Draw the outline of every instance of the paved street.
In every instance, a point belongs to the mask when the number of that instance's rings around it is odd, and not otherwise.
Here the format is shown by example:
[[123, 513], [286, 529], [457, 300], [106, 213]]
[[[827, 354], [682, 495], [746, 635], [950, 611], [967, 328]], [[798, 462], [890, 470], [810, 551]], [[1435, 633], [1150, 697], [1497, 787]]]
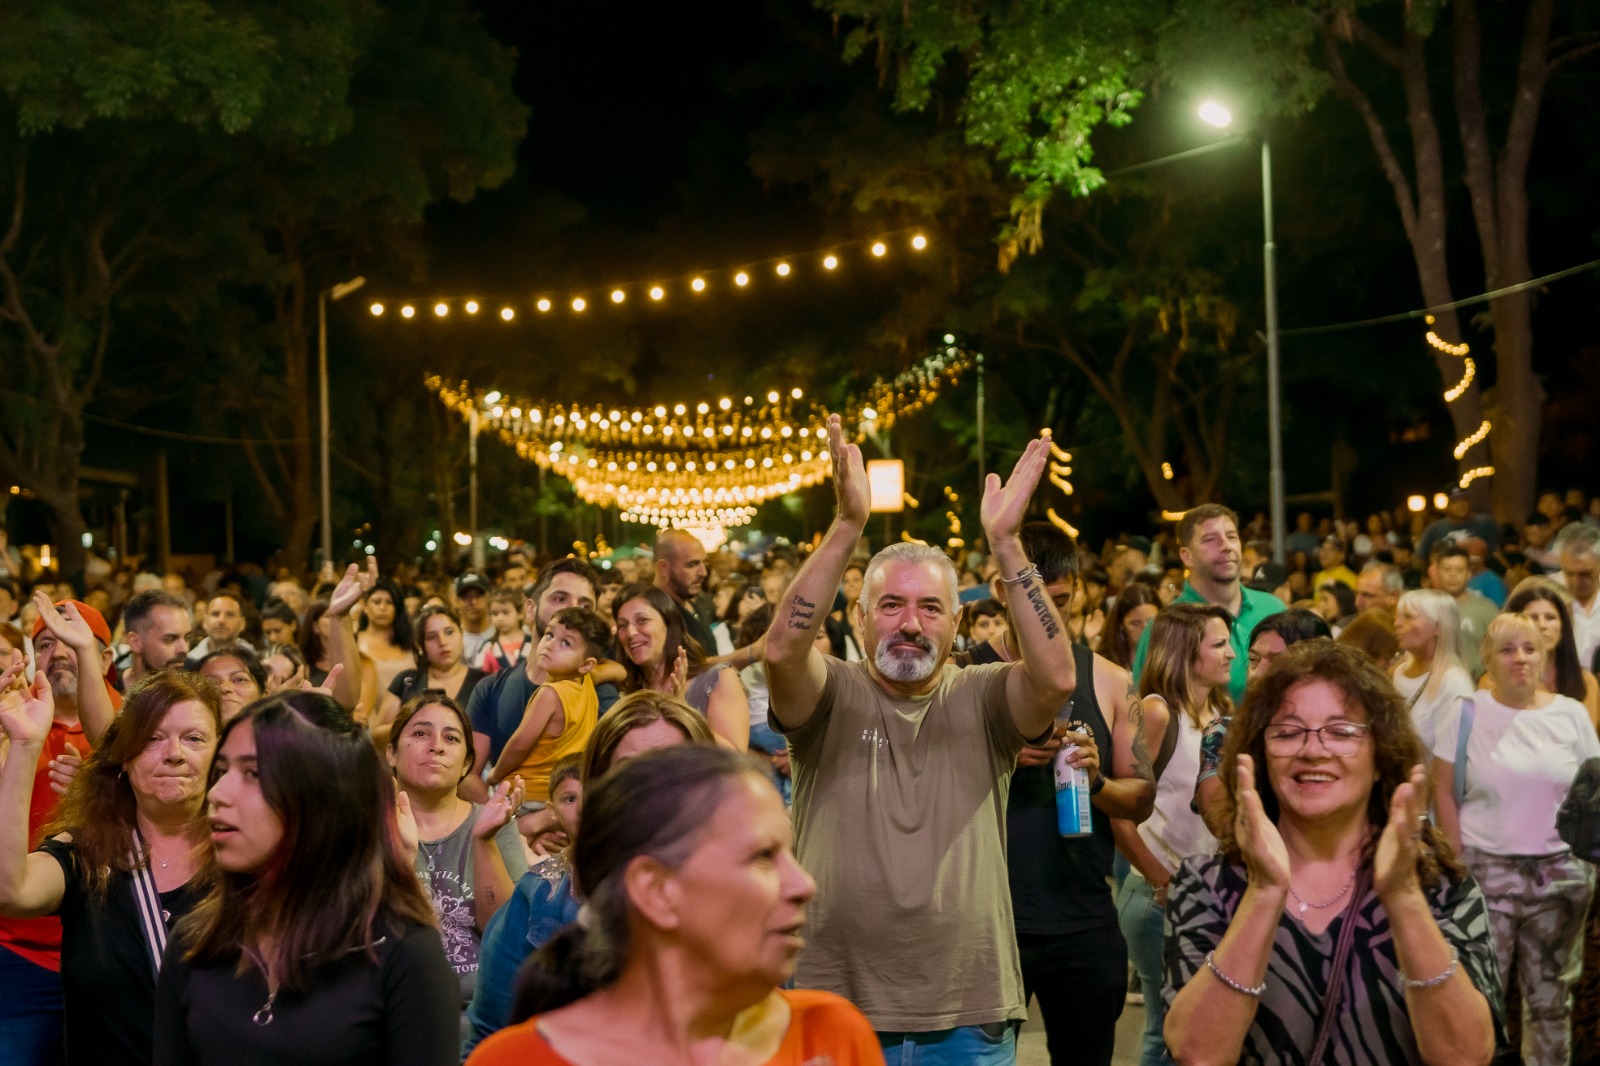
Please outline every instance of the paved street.
[[[1114, 1066], [1136, 1066], [1138, 1060], [1139, 1042], [1144, 1022], [1143, 1007], [1127, 1005], [1118, 1022]], [[1035, 1004], [1031, 1005], [1029, 1021], [1020, 1032], [1017, 1066], [1050, 1066], [1042, 1024]]]

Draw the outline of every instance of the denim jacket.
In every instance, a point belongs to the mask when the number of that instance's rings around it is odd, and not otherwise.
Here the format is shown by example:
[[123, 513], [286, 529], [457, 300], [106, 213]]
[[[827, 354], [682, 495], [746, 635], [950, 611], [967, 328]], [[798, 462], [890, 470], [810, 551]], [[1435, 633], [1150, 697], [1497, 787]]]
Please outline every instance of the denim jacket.
[[517, 973], [523, 962], [562, 928], [576, 920], [579, 904], [572, 892], [568, 857], [562, 853], [535, 864], [520, 878], [510, 899], [493, 915], [484, 933], [480, 950], [477, 986], [467, 1012], [468, 1030], [462, 1049], [463, 1061], [483, 1039], [509, 1024], [514, 998]]

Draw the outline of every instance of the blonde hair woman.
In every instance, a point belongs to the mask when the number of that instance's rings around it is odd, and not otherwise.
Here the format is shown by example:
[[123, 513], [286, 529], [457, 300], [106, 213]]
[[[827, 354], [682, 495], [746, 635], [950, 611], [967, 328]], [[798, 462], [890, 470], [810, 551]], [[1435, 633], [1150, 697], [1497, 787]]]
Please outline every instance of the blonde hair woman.
[[1523, 1061], [1532, 1066], [1566, 1064], [1571, 1058], [1571, 989], [1581, 966], [1581, 938], [1594, 885], [1593, 869], [1573, 855], [1556, 831], [1556, 816], [1577, 770], [1586, 759], [1600, 756], [1600, 741], [1581, 702], [1543, 689], [1544, 643], [1535, 622], [1520, 614], [1500, 614], [1489, 622], [1482, 647], [1489, 685], [1461, 703], [1461, 712], [1441, 720], [1433, 758], [1439, 823], [1482, 889], [1489, 908], [1490, 926], [1503, 985], [1515, 966], [1523, 994]]
[[1141, 1066], [1155, 1066], [1164, 1061], [1162, 980], [1164, 921], [1167, 888], [1181, 861], [1191, 855], [1213, 852], [1217, 842], [1191, 804], [1199, 767], [1201, 733], [1213, 721], [1232, 712], [1228, 691], [1235, 654], [1230, 638], [1232, 619], [1226, 610], [1215, 605], [1182, 603], [1164, 608], [1150, 624], [1148, 650], [1139, 684], [1147, 734], [1167, 736], [1161, 750], [1166, 762], [1156, 767], [1157, 791], [1152, 815], [1140, 825], [1113, 819], [1112, 827], [1117, 846], [1133, 867], [1116, 895], [1119, 923], [1144, 993], [1146, 1017]]
[[1456, 636], [1460, 626], [1460, 617], [1453, 597], [1439, 590], [1419, 589], [1405, 592], [1397, 603], [1394, 631], [1403, 654], [1391, 672], [1397, 690], [1407, 702], [1411, 719], [1426, 752], [1432, 750], [1440, 717], [1454, 709], [1460, 699], [1473, 692], [1471, 677], [1459, 655]]

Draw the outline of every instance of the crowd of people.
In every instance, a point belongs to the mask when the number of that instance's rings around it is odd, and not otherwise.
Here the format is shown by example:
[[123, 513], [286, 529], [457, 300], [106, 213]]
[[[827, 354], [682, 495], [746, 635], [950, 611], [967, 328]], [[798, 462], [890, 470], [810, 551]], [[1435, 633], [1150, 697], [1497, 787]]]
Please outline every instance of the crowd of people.
[[1008, 1063], [1035, 1002], [1053, 1063], [1111, 1063], [1124, 1004], [1143, 1002], [1140, 1063], [1484, 1063], [1511, 1054], [1534, 1066], [1600, 1061], [1600, 929], [1591, 859], [1558, 817], [1586, 760], [1600, 757], [1600, 513], [1582, 495], [1546, 493], [1522, 529], [1496, 527], [1461, 494], [1431, 523], [1406, 510], [1349, 524], [1300, 515], [1277, 563], [1256, 520], [1204, 503], [1152, 537], [1121, 535], [1094, 552], [1051, 523], [1024, 521], [1049, 454], [1041, 439], [983, 489], [981, 544], [956, 554], [911, 541], [867, 551], [869, 493], [863, 460], [831, 424], [836, 516], [814, 544], [749, 560], [667, 529], [644, 555], [592, 561], [518, 553], [451, 579], [373, 560], [306, 581], [245, 566], [191, 579], [97, 567], [68, 585], [0, 548], [0, 1058], [22, 1064], [536, 1062]]

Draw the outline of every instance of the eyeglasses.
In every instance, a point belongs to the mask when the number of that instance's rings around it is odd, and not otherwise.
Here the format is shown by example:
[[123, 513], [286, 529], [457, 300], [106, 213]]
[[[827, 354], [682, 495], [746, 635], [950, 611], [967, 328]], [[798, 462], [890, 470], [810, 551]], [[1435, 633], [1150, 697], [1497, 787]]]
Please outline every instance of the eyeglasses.
[[1266, 748], [1270, 754], [1282, 756], [1297, 754], [1306, 748], [1308, 737], [1313, 734], [1318, 735], [1324, 750], [1330, 755], [1339, 756], [1353, 755], [1370, 732], [1370, 725], [1348, 722], [1336, 722], [1314, 729], [1291, 725], [1271, 725], [1264, 730]]

